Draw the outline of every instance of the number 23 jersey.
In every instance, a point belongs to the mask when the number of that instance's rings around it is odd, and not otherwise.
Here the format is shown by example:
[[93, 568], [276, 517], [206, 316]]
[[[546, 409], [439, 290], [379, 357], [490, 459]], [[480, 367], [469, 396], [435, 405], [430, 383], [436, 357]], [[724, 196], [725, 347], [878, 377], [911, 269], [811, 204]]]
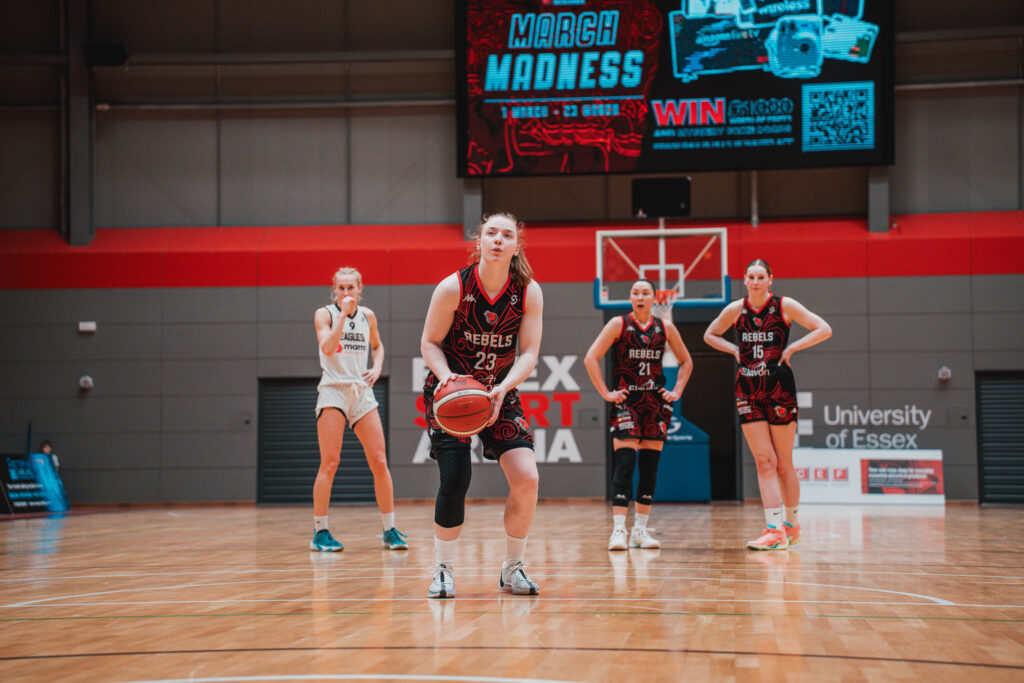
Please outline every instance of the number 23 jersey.
[[[520, 327], [525, 310], [525, 287], [509, 278], [504, 287], [493, 299], [488, 297], [479, 279], [477, 263], [457, 271], [460, 282], [460, 301], [448, 333], [441, 346], [451, 371], [456, 374], [472, 376], [490, 389], [506, 377], [515, 360]], [[433, 391], [437, 384], [437, 379], [432, 373], [427, 376], [425, 389]]]

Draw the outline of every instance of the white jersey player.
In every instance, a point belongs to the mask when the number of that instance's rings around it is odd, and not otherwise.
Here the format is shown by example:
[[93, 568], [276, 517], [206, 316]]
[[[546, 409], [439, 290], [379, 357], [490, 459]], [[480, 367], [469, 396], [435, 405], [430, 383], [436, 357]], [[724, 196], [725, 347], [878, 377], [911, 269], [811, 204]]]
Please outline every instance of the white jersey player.
[[406, 537], [395, 528], [392, 479], [387, 466], [384, 433], [372, 388], [383, 369], [384, 351], [373, 311], [358, 304], [362, 291], [361, 274], [353, 268], [342, 268], [335, 272], [331, 294], [334, 303], [317, 310], [314, 319], [322, 376], [316, 409], [320, 464], [313, 490], [314, 508], [314, 536], [309, 549], [320, 551], [340, 551], [344, 546], [329, 532], [327, 515], [333, 480], [339, 464], [345, 425], [349, 423], [363, 447], [374, 478], [375, 496], [381, 512], [383, 525], [382, 542], [385, 548], [397, 550], [407, 549]]

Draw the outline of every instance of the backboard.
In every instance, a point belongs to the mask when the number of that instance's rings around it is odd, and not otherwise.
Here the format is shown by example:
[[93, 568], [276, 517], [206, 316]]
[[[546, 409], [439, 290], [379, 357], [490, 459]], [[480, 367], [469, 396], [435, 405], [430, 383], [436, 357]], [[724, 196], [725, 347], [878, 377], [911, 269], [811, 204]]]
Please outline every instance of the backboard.
[[601, 230], [596, 233], [596, 277], [594, 283], [594, 302], [596, 308], [621, 310], [630, 308], [629, 289], [637, 279], [645, 278], [654, 281], [658, 290], [677, 290], [674, 308], [699, 307], [720, 307], [729, 302], [730, 284], [727, 270], [727, 230], [723, 227], [705, 228], [644, 229], [636, 230]]

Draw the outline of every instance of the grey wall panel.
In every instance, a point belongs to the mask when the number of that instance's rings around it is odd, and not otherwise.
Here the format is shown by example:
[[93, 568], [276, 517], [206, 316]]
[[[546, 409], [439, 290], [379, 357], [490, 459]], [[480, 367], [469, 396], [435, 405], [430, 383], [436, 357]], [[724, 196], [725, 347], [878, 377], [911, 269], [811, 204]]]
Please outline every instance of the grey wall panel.
[[1005, 311], [1010, 312], [1019, 310], [1018, 293], [1024, 290], [1024, 273], [1014, 275], [1000, 275], [974, 276], [971, 280], [972, 309], [977, 313], [997, 311]]
[[[791, 362], [799, 390], [804, 391], [821, 387], [842, 390], [856, 389], [863, 390], [870, 388], [869, 369], [873, 359], [868, 353], [840, 352], [830, 353], [828, 349], [822, 349], [822, 352], [816, 354], [801, 352], [794, 355]], [[823, 346], [829, 344], [828, 340]]]
[[334, 51], [345, 49], [346, 22], [345, 16], [348, 3], [324, 2], [317, 0], [298, 0], [294, 2], [282, 2], [275, 0], [218, 0], [217, 44], [223, 51], [234, 52], [268, 51], [273, 52]]
[[[0, 111], [0, 229], [43, 228], [57, 228], [60, 223], [59, 147], [58, 142], [59, 129], [57, 112], [45, 111], [9, 111]], [[4, 42], [5, 51], [10, 48]]]
[[[387, 3], [348, 2], [350, 50], [379, 50], [448, 49], [453, 43], [454, 25], [452, 3], [448, 0], [437, 2], [423, 2], [419, 0], [393, 0]], [[386, 31], [366, 30], [367, 27], [387, 27]]]
[[255, 287], [226, 287], [222, 288], [164, 288], [161, 311], [164, 323], [228, 323], [251, 322], [259, 320], [259, 289]]
[[[750, 176], [748, 172], [693, 173], [691, 188], [691, 215], [695, 218], [711, 218], [725, 216], [749, 216], [750, 206]], [[626, 215], [631, 211], [631, 203], [626, 206], [625, 212], [612, 212], [611, 216]]]
[[1003, 370], [1024, 370], [1024, 349], [1019, 349], [1012, 351], [976, 351], [973, 355], [975, 370], [980, 371]]
[[33, 432], [53, 434], [59, 433], [72, 434], [119, 432], [152, 432], [161, 429], [159, 399], [149, 396], [143, 396], [106, 398], [87, 394], [80, 398], [50, 399], [25, 399], [12, 402], [10, 413], [11, 424], [20, 426], [33, 422]]
[[946, 495], [947, 500], [978, 500], [978, 470], [976, 464], [966, 465], [948, 465], [944, 463], [943, 470]]
[[871, 317], [869, 334], [871, 351], [904, 351], [912, 348], [924, 351], [959, 350], [964, 348], [966, 332], [971, 326], [971, 317], [968, 313], [930, 314], [903, 313], [898, 315], [880, 314]]
[[256, 468], [225, 468], [207, 469], [185, 468], [165, 468], [160, 471], [160, 500], [195, 501], [251, 501], [255, 499], [256, 485]]
[[[424, 317], [436, 284], [432, 285], [398, 285], [389, 287], [391, 294], [392, 307], [388, 319], [393, 323], [400, 321], [410, 321], [419, 323], [421, 333]], [[459, 264], [452, 264], [452, 272], [458, 269]], [[416, 333], [417, 341], [420, 333]], [[418, 340], [415, 346], [418, 350]], [[396, 335], [399, 330], [395, 327]]]
[[97, 322], [100, 333], [105, 332], [105, 325], [113, 323], [161, 322], [161, 303], [164, 297], [164, 290], [151, 288], [143, 289], [110, 289], [80, 290], [63, 289], [43, 290], [0, 290], [0, 321], [17, 321], [18, 325], [37, 324], [51, 325], [58, 324], [69, 326], [73, 330], [77, 330], [77, 322], [85, 320]]
[[218, 224], [217, 123], [212, 114], [183, 114], [179, 112], [172, 117], [140, 116], [101, 117], [96, 121], [94, 203], [95, 224], [99, 227], [209, 226]]
[[[902, 352], [879, 352], [871, 354], [868, 368], [870, 372], [870, 385], [874, 387], [895, 387], [918, 390], [925, 389], [973, 388], [973, 362], [970, 352], [960, 351], [925, 352], [909, 350]], [[952, 370], [953, 378], [947, 382], [942, 382], [937, 378], [938, 370], [945, 365]]]
[[348, 195], [348, 121], [344, 116], [318, 117], [279, 114], [271, 118], [244, 115], [228, 117], [222, 121], [220, 134], [221, 154], [221, 222], [225, 225], [261, 225], [336, 224], [349, 222]]
[[1018, 208], [1018, 189], [1021, 181], [1018, 155], [1005, 153], [1007, 140], [1017, 140], [1020, 120], [1016, 102], [1016, 90], [1009, 88], [993, 88], [973, 91], [945, 90], [926, 93], [905, 93], [896, 100], [896, 164], [892, 173], [892, 212], [900, 213], [1012, 209]]
[[[307, 322], [312, 330], [314, 316], [316, 309], [329, 303], [329, 285], [332, 273], [325, 273], [322, 287], [264, 287], [258, 289], [259, 319], [264, 320], [282, 322]], [[369, 291], [363, 295], [369, 298]]]
[[79, 334], [74, 326], [35, 325], [15, 326], [0, 328], [4, 333], [0, 335], [0, 358], [30, 361], [47, 361], [54, 358], [89, 360], [148, 359], [159, 357], [161, 328], [157, 325], [105, 324], [96, 334]]
[[4, 47], [4, 52], [11, 53], [59, 52], [60, 45], [52, 28], [59, 20], [59, 0], [37, 0], [33, 2], [14, 2], [0, 3], [0, 42]]
[[484, 213], [506, 211], [515, 214], [518, 219], [526, 221], [528, 231], [531, 221], [562, 220], [598, 220], [608, 217], [607, 204], [607, 184], [605, 178], [598, 176], [561, 177], [554, 183], [551, 178], [510, 178], [486, 183], [484, 194]]
[[[862, 352], [868, 348], [869, 332], [868, 325], [870, 318], [865, 315], [855, 315], [829, 314], [826, 319], [833, 331], [832, 337], [819, 345], [798, 353], [802, 354], [853, 352]], [[798, 338], [807, 333], [795, 324], [791, 329], [791, 337]]]
[[349, 222], [357, 224], [416, 223], [462, 223], [462, 186], [455, 176], [453, 112], [411, 108], [403, 113], [362, 110], [351, 117], [351, 190], [352, 202]]
[[[86, 434], [82, 433], [60, 434], [34, 432], [36, 442], [46, 438], [51, 441], [59, 457], [62, 476], [66, 484], [78, 477], [79, 473], [97, 470], [140, 469], [158, 469], [161, 461], [160, 434], [156, 432], [107, 431], [100, 433]], [[133, 425], [123, 424], [110, 425], [116, 429], [130, 429]]]
[[961, 276], [959, 277], [936, 277], [918, 278], [896, 277], [875, 277], [868, 279], [870, 312], [874, 314], [904, 313], [910, 311], [917, 313], [933, 313], [968, 312], [972, 309], [971, 276]]
[[168, 324], [163, 327], [163, 336], [161, 351], [164, 358], [173, 359], [230, 359], [251, 357], [256, 356], [258, 324], [254, 323], [215, 323]]
[[168, 499], [161, 497], [161, 469], [151, 469], [117, 468], [112, 470], [91, 470], [75, 472], [64, 478], [66, 492], [72, 503], [118, 503], [128, 501], [139, 503], [161, 502]]
[[216, 469], [227, 468], [256, 468], [257, 439], [255, 429], [247, 433], [229, 432], [165, 432], [161, 435], [159, 445], [162, 463], [172, 464], [176, 468]]
[[113, 41], [127, 40], [131, 50], [137, 53], [209, 52], [217, 48], [214, 19], [217, 15], [219, 0], [186, 0], [166, 5], [135, 2], [131, 0], [93, 0], [91, 9], [94, 17], [91, 26], [94, 40]]
[[287, 358], [301, 358], [310, 357], [317, 360], [317, 343], [311, 314], [307, 322], [292, 322], [282, 323], [266, 322], [258, 325], [258, 339], [257, 344], [260, 356], [264, 357]]
[[556, 497], [576, 498], [583, 497], [603, 497], [606, 484], [605, 477], [605, 467], [601, 465], [589, 465], [581, 466], [564, 464], [560, 465], [553, 465], [547, 466], [539, 482], [539, 496], [547, 498]]
[[[249, 394], [210, 396], [170, 396], [162, 398], [160, 415], [161, 423], [161, 430], [167, 432], [234, 432], [241, 429], [241, 433], [255, 432], [256, 403], [256, 392]], [[240, 417], [247, 417], [250, 424], [241, 426]]]
[[[781, 170], [758, 172], [759, 211], [762, 216], [777, 216], [816, 215], [840, 213], [853, 214], [864, 214], [867, 209], [866, 174], [864, 167], [846, 168]], [[813, 192], [810, 188], [828, 186], [829, 192]]]
[[[776, 273], [773, 279], [773, 291], [778, 294], [794, 298], [810, 310], [824, 317], [831, 322], [833, 314], [868, 314], [868, 278], [844, 278], [826, 279], [818, 278], [800, 279], [786, 278], [784, 273]], [[730, 273], [733, 283], [733, 298], [740, 298], [747, 295], [742, 283], [745, 272]]]
[[4, 384], [3, 394], [13, 397], [38, 398], [77, 398], [80, 392], [79, 378], [86, 374], [93, 378], [95, 386], [90, 392], [90, 396], [106, 397], [147, 395], [154, 391], [159, 391], [162, 384], [162, 375], [159, 360], [112, 360], [52, 360], [44, 363], [15, 361], [0, 361], [0, 375]]
[[219, 359], [215, 360], [165, 360], [162, 365], [162, 396], [197, 396], [255, 394], [257, 390], [256, 360], [250, 358], [238, 360]]
[[256, 364], [256, 376], [260, 378], [295, 378], [306, 377], [319, 379], [321, 372], [317, 358], [312, 353], [308, 359], [295, 358], [260, 358]]
[[987, 313], [978, 313], [973, 318], [973, 327], [972, 331], [974, 348], [979, 351], [1007, 351], [1015, 349], [1020, 350], [1024, 336], [1024, 313], [1019, 312]]

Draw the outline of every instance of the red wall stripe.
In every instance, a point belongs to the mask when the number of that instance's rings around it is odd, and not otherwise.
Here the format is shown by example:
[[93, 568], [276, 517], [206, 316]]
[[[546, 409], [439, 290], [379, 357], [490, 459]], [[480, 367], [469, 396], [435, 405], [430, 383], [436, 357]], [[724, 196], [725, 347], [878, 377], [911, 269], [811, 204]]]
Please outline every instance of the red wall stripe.
[[[90, 246], [72, 248], [53, 230], [0, 230], [0, 289], [171, 287], [296, 286], [326, 285], [337, 267], [351, 264], [361, 270], [367, 283], [400, 285], [433, 284], [467, 262], [470, 245], [461, 240], [461, 225], [370, 225], [340, 226], [99, 229]], [[669, 227], [724, 226], [728, 228], [730, 275], [740, 278], [744, 265], [754, 258], [766, 258], [780, 278], [881, 277], [1024, 273], [1024, 211], [954, 214], [924, 214], [893, 217], [894, 226], [888, 233], [869, 233], [863, 218], [770, 220], [755, 228], [743, 222], [673, 221]], [[539, 224], [528, 226], [526, 251], [540, 282], [590, 282], [595, 275], [594, 234], [597, 229], [651, 228], [652, 222], [582, 225]]]

